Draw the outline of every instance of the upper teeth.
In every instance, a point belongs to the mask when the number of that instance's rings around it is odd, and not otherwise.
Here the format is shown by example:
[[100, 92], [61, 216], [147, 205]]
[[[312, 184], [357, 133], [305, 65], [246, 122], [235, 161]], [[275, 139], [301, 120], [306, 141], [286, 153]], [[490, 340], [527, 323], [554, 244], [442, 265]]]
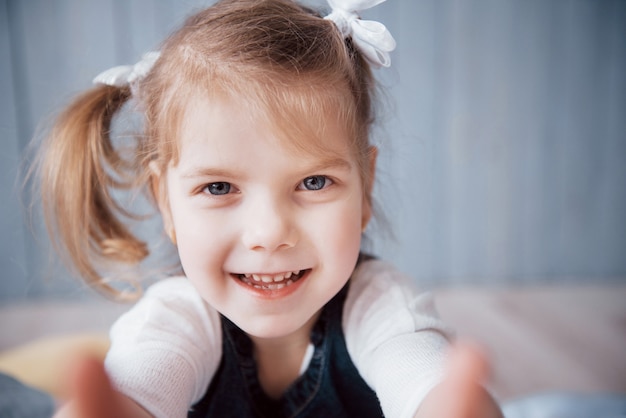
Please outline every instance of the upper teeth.
[[255, 282], [264, 283], [281, 282], [285, 280], [290, 279], [292, 275], [297, 276], [301, 271], [292, 271], [294, 272], [281, 273], [273, 275], [257, 274], [244, 274], [245, 278], [253, 280]]

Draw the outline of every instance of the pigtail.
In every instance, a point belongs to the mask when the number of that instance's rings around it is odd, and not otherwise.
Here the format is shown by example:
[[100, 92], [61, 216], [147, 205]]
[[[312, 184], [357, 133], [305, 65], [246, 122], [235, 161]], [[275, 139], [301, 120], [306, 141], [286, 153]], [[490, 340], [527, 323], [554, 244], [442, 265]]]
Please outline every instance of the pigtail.
[[125, 295], [113, 288], [100, 272], [112, 262], [120, 262], [131, 265], [138, 263], [148, 255], [147, 245], [135, 237], [121, 219], [132, 216], [118, 204], [111, 195], [112, 189], [126, 189], [132, 186], [132, 179], [127, 175], [132, 165], [120, 156], [114, 148], [110, 136], [112, 118], [130, 97], [130, 89], [100, 85], [76, 98], [59, 117], [44, 145], [39, 162], [39, 175], [43, 211], [47, 229], [56, 248], [68, 263], [86, 282], [101, 292], [118, 299]]

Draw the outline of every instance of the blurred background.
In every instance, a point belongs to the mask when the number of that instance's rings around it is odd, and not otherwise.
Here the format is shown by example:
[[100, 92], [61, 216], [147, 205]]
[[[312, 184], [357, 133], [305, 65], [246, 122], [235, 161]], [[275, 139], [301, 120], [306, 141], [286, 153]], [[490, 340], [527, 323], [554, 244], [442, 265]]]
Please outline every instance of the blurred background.
[[[492, 389], [498, 400], [522, 399], [509, 405], [520, 411], [528, 405], [522, 397], [557, 391], [566, 395], [528, 398], [541, 412], [506, 417], [626, 416], [626, 152], [626, 0], [391, 0], [362, 13], [364, 18], [384, 21], [398, 42], [391, 68], [375, 71], [384, 89], [375, 141], [381, 150], [375, 195], [383, 219], [367, 231], [369, 249], [396, 264], [423, 287], [434, 289], [440, 315], [461, 335], [479, 342], [487, 349], [493, 366]], [[195, 10], [213, 2], [185, 0], [0, 0], [0, 275], [0, 350], [45, 337], [99, 331], [98, 341], [106, 345], [106, 329], [128, 307], [96, 298], [58, 264], [42, 225], [36, 202], [30, 209], [28, 191], [22, 188], [25, 158], [32, 138], [41, 138], [53, 117], [75, 94], [89, 87], [94, 76], [112, 66], [136, 63], [144, 52], [157, 49], [162, 39]], [[58, 396], [61, 352], [67, 356], [67, 341], [52, 348], [45, 340], [27, 355], [21, 350], [0, 356], [0, 370], [12, 371], [26, 382]], [[141, 232], [158, 251], [150, 262], [156, 267], [169, 251], [156, 216]], [[25, 369], [46, 371], [51, 363], [58, 367], [43, 378], [20, 373]], [[328, 12], [324, 0], [308, 0], [308, 4]], [[144, 202], [138, 204], [140, 212], [149, 212]]]
[[[626, 1], [620, 0], [391, 0], [363, 13], [364, 18], [384, 21], [398, 42], [391, 68], [375, 71], [387, 94], [380, 109], [380, 127], [374, 139], [381, 149], [376, 198], [390, 226], [380, 223], [368, 232], [373, 252], [397, 264], [417, 281], [431, 287], [455, 284], [515, 285], [533, 283], [626, 282]], [[49, 121], [73, 95], [89, 86], [94, 75], [112, 66], [135, 63], [144, 52], [157, 49], [161, 40], [195, 10], [212, 2], [183, 0], [0, 0], [0, 204], [0, 303], [44, 296], [75, 297], [82, 294], [75, 280], [58, 267], [34, 207], [34, 223], [26, 217], [27, 192], [22, 189], [22, 160], [32, 138], [44, 134]], [[324, 1], [307, 1], [311, 6], [328, 11]], [[163, 237], [155, 227], [152, 242]]]

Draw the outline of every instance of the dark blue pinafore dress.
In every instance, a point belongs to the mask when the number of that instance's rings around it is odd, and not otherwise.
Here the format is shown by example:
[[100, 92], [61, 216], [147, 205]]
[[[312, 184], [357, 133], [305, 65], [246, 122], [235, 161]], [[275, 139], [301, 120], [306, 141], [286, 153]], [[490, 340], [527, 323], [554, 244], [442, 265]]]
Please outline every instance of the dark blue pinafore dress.
[[205, 395], [189, 412], [188, 417], [199, 418], [244, 418], [248, 417], [271, 418], [358, 418], [383, 417], [376, 394], [363, 380], [348, 354], [342, 329], [342, 319], [343, 307], [349, 283], [330, 301], [326, 304], [311, 333], [311, 341], [314, 346], [314, 353], [307, 369], [286, 391], [278, 401], [265, 394], [258, 380], [256, 365], [253, 355], [253, 344], [247, 335], [228, 319], [222, 316], [223, 354], [219, 368]]

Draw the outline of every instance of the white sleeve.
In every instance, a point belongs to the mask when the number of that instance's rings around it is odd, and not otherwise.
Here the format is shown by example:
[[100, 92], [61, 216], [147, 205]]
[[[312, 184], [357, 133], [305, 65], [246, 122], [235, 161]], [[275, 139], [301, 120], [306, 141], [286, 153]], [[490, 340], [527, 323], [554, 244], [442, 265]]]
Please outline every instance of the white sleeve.
[[409, 278], [383, 261], [371, 260], [360, 264], [352, 278], [344, 308], [343, 327], [348, 351], [355, 365], [366, 382], [377, 393], [385, 418], [403, 418], [413, 417], [424, 397], [442, 378], [449, 331], [437, 316], [431, 293], [416, 293]]
[[133, 399], [154, 416], [168, 418], [186, 417], [189, 407], [201, 399], [217, 369], [221, 358], [221, 326], [219, 314], [204, 302], [186, 278], [179, 277], [163, 280], [150, 287], [142, 299], [128, 312], [119, 318], [112, 328], [110, 334], [112, 344], [105, 360], [105, 367], [116, 389]]

